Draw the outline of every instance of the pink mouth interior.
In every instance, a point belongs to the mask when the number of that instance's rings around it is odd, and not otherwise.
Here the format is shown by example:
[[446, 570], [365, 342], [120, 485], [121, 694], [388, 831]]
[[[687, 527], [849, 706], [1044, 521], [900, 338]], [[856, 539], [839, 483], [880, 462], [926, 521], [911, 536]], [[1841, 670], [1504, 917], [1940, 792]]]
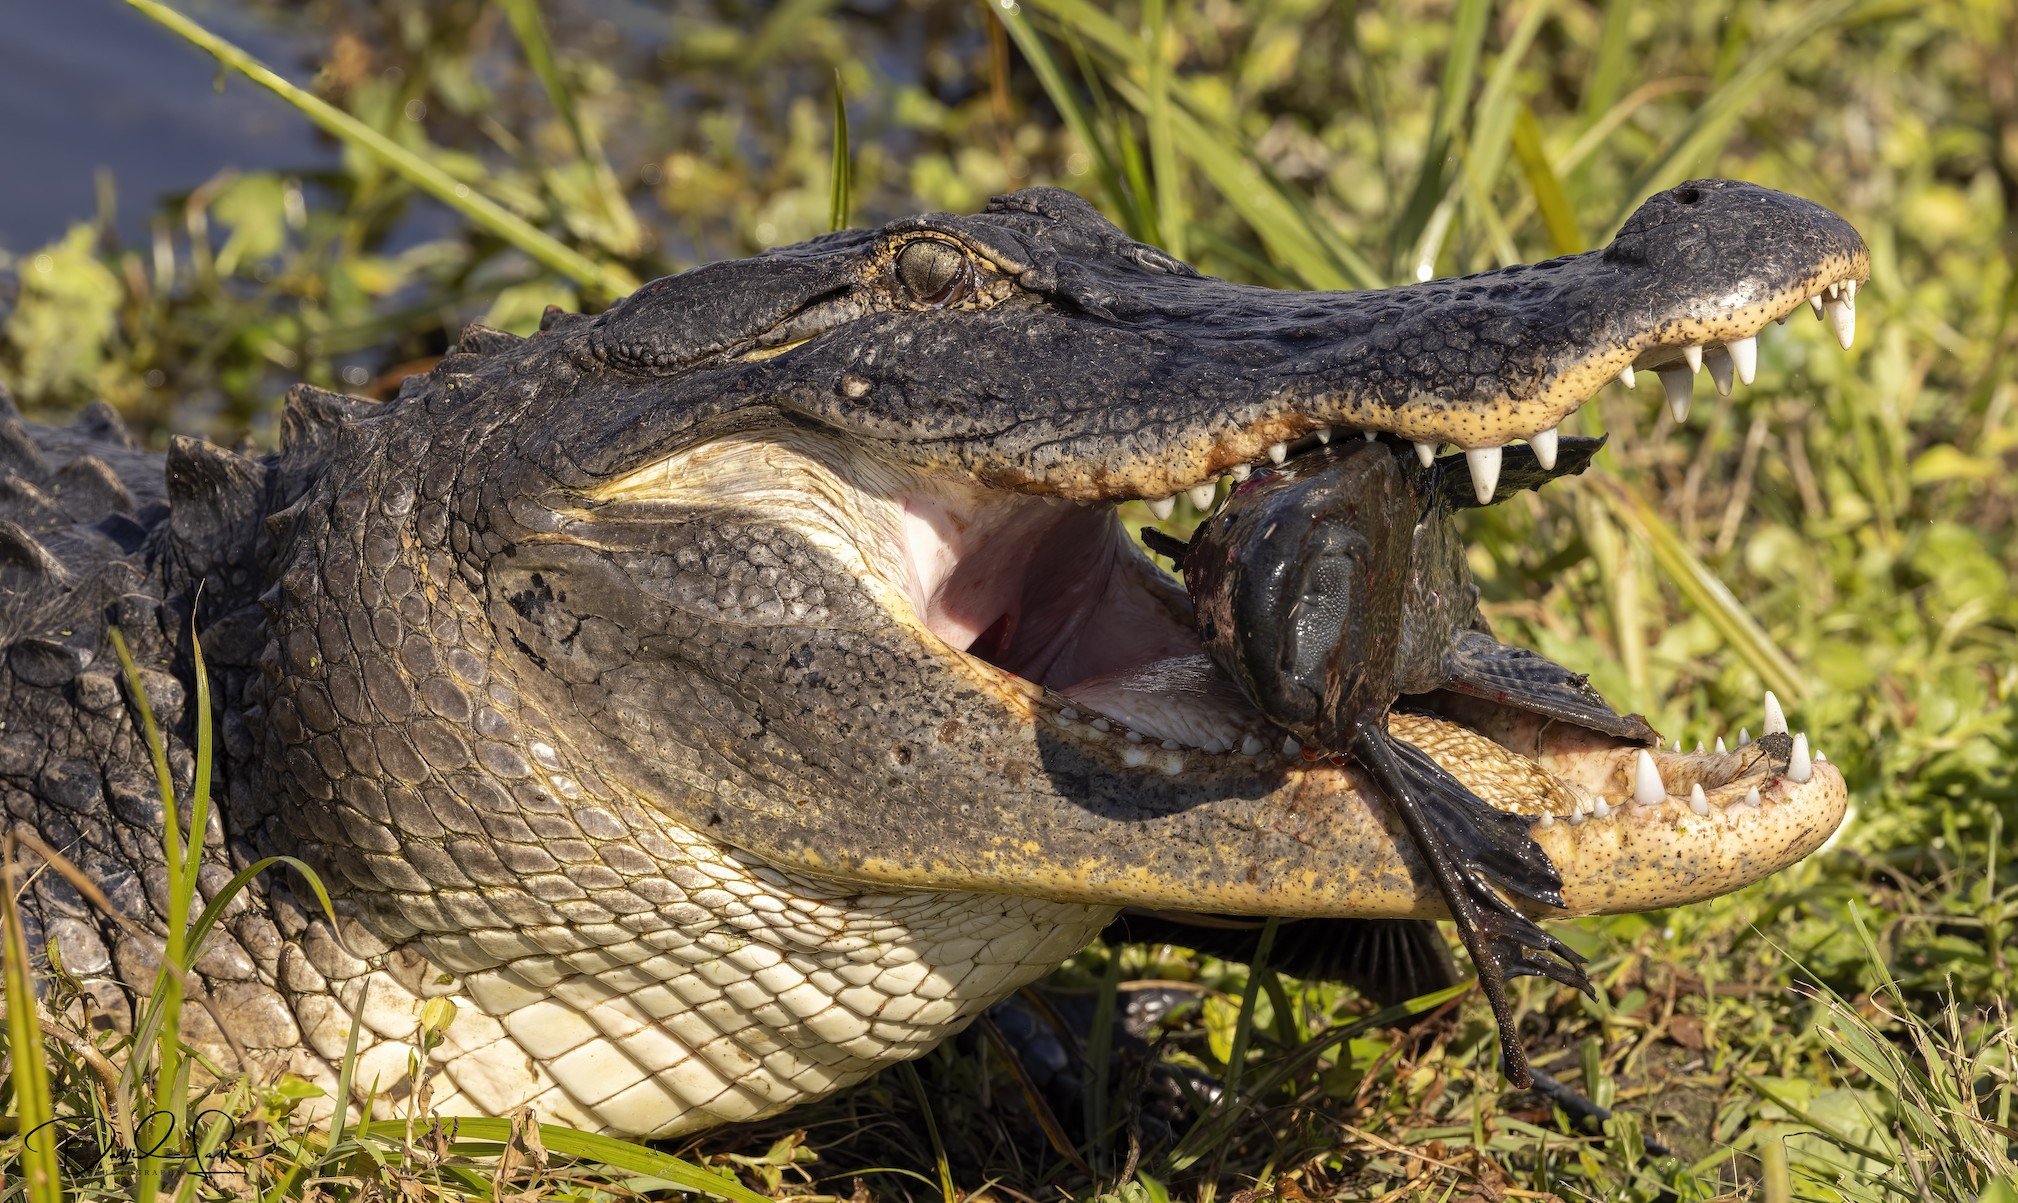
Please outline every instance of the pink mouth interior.
[[1113, 509], [1007, 493], [955, 503], [916, 493], [905, 500], [904, 536], [913, 605], [934, 633], [953, 647], [1056, 692], [1145, 735], [1195, 746], [1236, 745], [1247, 732], [1267, 725], [1207, 657], [1190, 625], [1190, 604], [1180, 585], [1159, 570], [1128, 540]]

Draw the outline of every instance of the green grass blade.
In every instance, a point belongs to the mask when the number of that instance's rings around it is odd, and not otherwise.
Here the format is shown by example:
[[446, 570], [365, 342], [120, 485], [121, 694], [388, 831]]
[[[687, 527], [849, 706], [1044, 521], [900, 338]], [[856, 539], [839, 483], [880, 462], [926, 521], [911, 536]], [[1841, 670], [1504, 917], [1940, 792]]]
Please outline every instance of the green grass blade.
[[1146, 112], [1157, 225], [1161, 246], [1180, 258], [1185, 258], [1187, 242], [1182, 176], [1172, 139], [1170, 86], [1171, 66], [1170, 32], [1166, 0], [1147, 0], [1142, 11], [1148, 60]]
[[1133, 206], [1106, 145], [1096, 134], [1077, 93], [1066, 78], [1043, 38], [1032, 26], [1019, 6], [990, 5], [990, 10], [1007, 30], [1072, 134], [1081, 144], [1090, 158], [1095, 175], [1111, 204], [1126, 215], [1132, 213]]
[[9, 1055], [9, 1073], [14, 1099], [14, 1113], [21, 1132], [27, 1134], [18, 1161], [29, 1203], [59, 1203], [65, 1197], [56, 1147], [58, 1133], [51, 1123], [53, 1108], [38, 1000], [34, 990], [31, 957], [16, 899], [20, 884], [17, 877], [14, 840], [9, 837], [0, 856], [0, 950], [0, 962], [4, 962], [5, 1014]]
[[644, 231], [593, 130], [581, 117], [572, 93], [562, 77], [549, 34], [535, 0], [500, 0], [501, 6], [525, 57], [572, 140], [577, 158], [590, 173], [595, 185], [591, 192], [611, 235], [606, 244], [613, 253], [635, 254], [644, 244]]
[[835, 69], [833, 84], [833, 135], [829, 229], [836, 231], [847, 228], [850, 216], [851, 200], [851, 162], [848, 119], [843, 83], [840, 71]]
[[1489, 0], [1460, 0], [1451, 23], [1451, 48], [1445, 60], [1431, 132], [1414, 186], [1391, 231], [1390, 246], [1397, 257], [1406, 248], [1418, 248], [1448, 190], [1447, 181], [1452, 151], [1457, 142], [1458, 125], [1474, 85], [1492, 7]]
[[[688, 1190], [739, 1203], [766, 1203], [765, 1198], [730, 1178], [677, 1157], [618, 1138], [586, 1133], [562, 1126], [542, 1123], [537, 1125], [541, 1144], [551, 1153], [620, 1170], [630, 1174], [664, 1179]], [[511, 1120], [494, 1118], [461, 1118], [442, 1122], [453, 1125], [452, 1151], [465, 1155], [481, 1155], [488, 1151], [484, 1146], [502, 1146], [511, 1136]], [[396, 1146], [406, 1141], [410, 1128], [405, 1120], [385, 1120], [361, 1125], [354, 1131], [355, 1138]]]
[[1826, 0], [1807, 11], [1802, 18], [1762, 45], [1745, 54], [1742, 67], [1701, 101], [1689, 123], [1644, 165], [1618, 199], [1620, 204], [1607, 228], [1616, 228], [1647, 195], [1694, 172], [1727, 136], [1745, 109], [1767, 84], [1781, 79], [1786, 60], [1813, 38], [1847, 25], [1880, 0]]
[[595, 262], [455, 179], [421, 156], [282, 77], [248, 53], [157, 0], [125, 0], [130, 6], [216, 59], [222, 65], [276, 94], [331, 136], [370, 155], [417, 188], [550, 269], [585, 287], [616, 297], [635, 289], [639, 282], [620, 266]]
[[[194, 776], [191, 794], [191, 815], [185, 858], [184, 879], [193, 891], [201, 863], [211, 807], [211, 790], [214, 755], [212, 701], [203, 650], [195, 631], [195, 617], [191, 616], [191, 643], [194, 678], [193, 689], [196, 711], [195, 735], [196, 739]], [[186, 919], [186, 908], [173, 917], [177, 922]]]
[[1572, 254], [1583, 250], [1586, 244], [1560, 178], [1549, 161], [1542, 143], [1540, 126], [1530, 106], [1522, 104], [1511, 134], [1512, 147], [1555, 254]]
[[1720, 579], [1691, 551], [1643, 498], [1626, 484], [1615, 480], [1592, 480], [1617, 520], [1646, 546], [1662, 573], [1770, 688], [1785, 698], [1803, 698], [1808, 693], [1795, 666]]

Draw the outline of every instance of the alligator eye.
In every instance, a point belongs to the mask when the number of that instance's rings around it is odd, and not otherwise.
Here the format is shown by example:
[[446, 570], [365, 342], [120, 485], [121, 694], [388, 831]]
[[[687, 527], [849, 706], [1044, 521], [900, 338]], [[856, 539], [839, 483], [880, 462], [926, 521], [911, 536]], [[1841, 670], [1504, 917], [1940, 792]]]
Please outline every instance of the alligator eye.
[[967, 255], [958, 247], [948, 242], [935, 239], [920, 239], [906, 244], [898, 254], [895, 265], [897, 277], [917, 301], [934, 306], [947, 306], [964, 298], [970, 279], [970, 268]]

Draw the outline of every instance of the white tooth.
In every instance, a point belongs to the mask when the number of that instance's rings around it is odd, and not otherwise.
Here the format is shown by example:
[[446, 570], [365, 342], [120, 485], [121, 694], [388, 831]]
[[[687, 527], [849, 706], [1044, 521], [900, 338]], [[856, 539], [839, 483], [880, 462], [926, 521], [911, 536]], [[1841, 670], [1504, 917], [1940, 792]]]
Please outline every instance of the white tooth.
[[1695, 754], [1702, 754], [1705, 750], [1704, 744], [1699, 740], [1696, 744], [1694, 750]]
[[1550, 428], [1530, 436], [1529, 442], [1534, 451], [1538, 463], [1545, 470], [1552, 470], [1556, 464], [1559, 444], [1559, 428]]
[[1426, 468], [1433, 463], [1439, 444], [1433, 442], [1417, 441], [1414, 446], [1419, 461]]
[[1573, 825], [1579, 825], [1585, 820], [1585, 814], [1580, 808], [1572, 811], [1567, 817], [1569, 822]]
[[1061, 728], [1070, 728], [1073, 724], [1073, 720], [1067, 717], [1065, 712], [1061, 712], [1054, 716], [1053, 722]]
[[1283, 463], [1287, 456], [1287, 444], [1282, 442], [1274, 442], [1267, 447], [1267, 454], [1270, 460], [1277, 465]]
[[1473, 481], [1477, 499], [1481, 505], [1490, 504], [1496, 489], [1502, 461], [1502, 450], [1498, 447], [1467, 449], [1465, 455]]
[[1756, 334], [1729, 341], [1727, 345], [1727, 351], [1735, 367], [1738, 381], [1748, 386], [1755, 382], [1757, 359], [1757, 341]]
[[1123, 756], [1124, 765], [1128, 767], [1140, 767], [1148, 761], [1148, 753], [1139, 747], [1131, 746], [1124, 749]]
[[1762, 804], [1762, 798], [1757, 786], [1749, 788], [1744, 802], [1750, 805], [1756, 807]]
[[1170, 751], [1174, 751], [1179, 750], [1182, 745], [1175, 741], [1171, 740], [1163, 740], [1160, 745], [1163, 750]]
[[1258, 756], [1265, 750], [1265, 743], [1257, 736], [1250, 733], [1244, 737], [1240, 749], [1243, 754], [1250, 757]]
[[1534, 825], [1539, 828], [1547, 828], [1552, 826], [1554, 822], [1554, 816], [1548, 812], [1544, 812], [1538, 816]]
[[1678, 424], [1686, 421], [1693, 392], [1693, 378], [1690, 373], [1678, 368], [1662, 368], [1659, 373], [1665, 391], [1668, 409]]
[[1764, 727], [1762, 732], [1766, 735], [1783, 734], [1789, 731], [1782, 706], [1773, 692], [1769, 690], [1765, 692], [1764, 705]]
[[1212, 483], [1206, 483], [1191, 488], [1188, 492], [1188, 496], [1194, 507], [1202, 511], [1210, 510], [1216, 497], [1216, 485]]
[[1641, 749], [1637, 754], [1634, 773], [1634, 800], [1643, 805], [1657, 804], [1666, 797], [1666, 788], [1661, 776], [1651, 757], [1645, 750]]
[[1842, 300], [1846, 305], [1854, 306], [1855, 298], [1858, 288], [1858, 284], [1854, 279], [1843, 282], [1842, 287]]
[[1143, 738], [1142, 733], [1132, 730], [1126, 732], [1124, 737], [1129, 743], [1138, 744], [1143, 742]]
[[1793, 746], [1786, 775], [1789, 779], [1797, 783], [1806, 783], [1813, 777], [1813, 766], [1805, 733], [1794, 735]]
[[1698, 373], [1702, 370], [1703, 362], [1703, 348], [1699, 345], [1690, 345], [1682, 348], [1682, 357], [1692, 373]]
[[1719, 754], [1725, 754], [1728, 750], [1724, 739], [1720, 735], [1716, 740], [1714, 746], [1714, 751]]
[[1075, 708], [1064, 708], [1059, 711], [1059, 717], [1068, 722], [1078, 721], [1080, 714]]
[[1320, 445], [1327, 445], [1331, 442], [1332, 436], [1332, 431], [1330, 427], [1319, 427], [1316, 432], [1316, 436]]
[[1370, 429], [1361, 432], [1364, 440], [1368, 442], [1376, 441], [1378, 436], [1376, 431]]
[[1817, 749], [1814, 752], [1814, 760], [1818, 763], [1825, 763], [1828, 759], [1821, 750]]
[[1286, 736], [1282, 745], [1282, 750], [1285, 755], [1292, 756], [1298, 756], [1302, 750], [1300, 743], [1292, 736]]
[[1751, 737], [1747, 728], [1741, 728], [1738, 734], [1736, 746], [1742, 748], [1748, 745], [1752, 742]]
[[1154, 517], [1159, 521], [1167, 520], [1173, 515], [1175, 508], [1175, 496], [1145, 502], [1148, 508]]
[[1605, 798], [1601, 796], [1595, 802], [1591, 813], [1595, 819], [1607, 819], [1611, 813], [1611, 808]]
[[1225, 738], [1214, 736], [1204, 744], [1202, 750], [1214, 754], [1223, 754], [1231, 750], [1231, 745]]
[[1711, 809], [1702, 786], [1694, 783], [1691, 787], [1690, 798], [1690, 808], [1697, 816], [1707, 816]]
[[1623, 368], [1618, 377], [1619, 381], [1629, 390], [1636, 388], [1636, 373], [1633, 365], [1629, 364]]
[[1721, 347], [1712, 347], [1706, 358], [1706, 363], [1718, 395], [1727, 397], [1731, 394], [1733, 383], [1733, 362]]
[[1111, 732], [1111, 724], [1108, 719], [1104, 718], [1096, 718], [1089, 724], [1092, 728], [1103, 733]]
[[1825, 301], [1833, 301], [1838, 299], [1840, 288], [1840, 283], [1830, 283], [1824, 290]]
[[1229, 474], [1235, 483], [1245, 482], [1250, 478], [1252, 470], [1251, 466], [1244, 464], [1234, 465]]
[[1808, 303], [1818, 321], [1824, 317], [1824, 299], [1818, 294], [1809, 298]]
[[1830, 322], [1840, 346], [1846, 351], [1851, 347], [1854, 340], [1855, 312], [1853, 307], [1841, 301], [1828, 301], [1825, 305]]

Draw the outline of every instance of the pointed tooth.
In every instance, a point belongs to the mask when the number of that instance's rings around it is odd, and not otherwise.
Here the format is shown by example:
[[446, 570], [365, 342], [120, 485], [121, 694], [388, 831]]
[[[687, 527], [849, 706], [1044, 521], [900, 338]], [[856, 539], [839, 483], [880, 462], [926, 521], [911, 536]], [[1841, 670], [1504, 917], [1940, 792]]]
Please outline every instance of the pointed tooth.
[[1329, 427], [1319, 427], [1316, 432], [1317, 441], [1321, 445], [1329, 445], [1332, 438], [1332, 429]]
[[1594, 818], [1602, 820], [1610, 817], [1612, 809], [1608, 803], [1607, 799], [1601, 796], [1595, 802], [1591, 813]]
[[1369, 429], [1361, 432], [1363, 439], [1368, 442], [1372, 442], [1376, 441], [1378, 436], [1376, 431]]
[[1735, 368], [1738, 381], [1748, 386], [1755, 382], [1757, 359], [1757, 336], [1753, 335], [1729, 341], [1727, 345], [1727, 351]]
[[1813, 765], [1805, 733], [1795, 734], [1786, 777], [1797, 783], [1806, 783], [1813, 777]]
[[1703, 349], [1701, 345], [1690, 345], [1682, 348], [1682, 357], [1692, 373], [1699, 373], [1703, 366]]
[[1243, 754], [1250, 757], [1258, 756], [1265, 750], [1265, 743], [1257, 736], [1250, 733], [1244, 737], [1240, 749]]
[[1698, 783], [1691, 786], [1689, 806], [1697, 816], [1707, 816], [1711, 809], [1702, 786]]
[[1267, 446], [1267, 454], [1270, 460], [1277, 465], [1283, 463], [1287, 457], [1287, 445], [1283, 442], [1275, 442]]
[[1733, 361], [1721, 347], [1712, 347], [1705, 361], [1717, 392], [1721, 396], [1730, 397], [1733, 385]]
[[1216, 497], [1216, 483], [1205, 483], [1191, 488], [1187, 494], [1189, 499], [1198, 510], [1205, 511], [1211, 508]]
[[1808, 303], [1812, 310], [1817, 320], [1823, 319], [1825, 302], [1820, 294], [1816, 294], [1808, 299]]
[[1467, 449], [1465, 455], [1473, 481], [1477, 499], [1481, 505], [1490, 504], [1496, 489], [1502, 462], [1502, 450], [1498, 447]]
[[1529, 438], [1529, 442], [1534, 451], [1538, 463], [1545, 470], [1552, 470], [1556, 465], [1559, 441], [1559, 428], [1552, 427], [1546, 430], [1537, 432]]
[[1541, 828], [1547, 828], [1552, 826], [1554, 822], [1554, 816], [1547, 812], [1543, 812], [1536, 818], [1534, 826]]
[[1103, 717], [1098, 717], [1091, 721], [1090, 726], [1101, 733], [1107, 733], [1111, 731], [1112, 727], [1110, 721]]
[[1075, 708], [1067, 707], [1061, 709], [1058, 713], [1058, 717], [1068, 722], [1073, 722], [1078, 720], [1080, 716], [1079, 712]]
[[1662, 368], [1659, 373], [1665, 391], [1668, 408], [1678, 424], [1686, 421], [1693, 392], [1693, 378], [1690, 373], [1678, 368]]
[[1166, 751], [1174, 751], [1178, 750], [1183, 746], [1176, 741], [1172, 740], [1165, 740], [1160, 742], [1160, 747]]
[[1719, 754], [1726, 754], [1728, 751], [1724, 738], [1720, 736], [1716, 740], [1714, 746], [1714, 751]]
[[1666, 797], [1666, 787], [1652, 757], [1642, 748], [1637, 755], [1635, 763], [1633, 791], [1634, 800], [1643, 805], [1657, 804]]
[[1851, 347], [1854, 339], [1855, 309], [1841, 300], [1825, 302], [1825, 306], [1831, 326], [1840, 345], [1845, 351]]
[[1159, 521], [1167, 520], [1173, 515], [1175, 508], [1175, 496], [1145, 502], [1154, 517]]
[[1619, 372], [1618, 380], [1629, 390], [1636, 388], [1636, 372], [1633, 365], [1629, 363]]
[[1302, 749], [1300, 743], [1292, 736], [1286, 736], [1282, 745], [1282, 751], [1284, 755], [1291, 756], [1299, 755]]
[[1435, 458], [1438, 447], [1438, 443], [1423, 441], [1417, 441], [1413, 444], [1420, 463], [1425, 467], [1430, 467]]
[[1762, 798], [1759, 789], [1755, 786], [1749, 788], [1744, 802], [1755, 807], [1762, 805]]
[[1141, 744], [1144, 740], [1143, 736], [1139, 731], [1130, 730], [1125, 732], [1124, 737], [1127, 742], [1134, 744]]
[[1854, 306], [1856, 294], [1859, 286], [1855, 279], [1843, 281], [1842, 288], [1842, 301], [1849, 306]]
[[1764, 705], [1764, 726], [1763, 731], [1765, 735], [1784, 734], [1789, 730], [1782, 706], [1773, 692], [1769, 690], [1765, 692]]
[[1243, 483], [1250, 478], [1252, 471], [1251, 465], [1239, 464], [1230, 469], [1229, 474], [1235, 483]]
[[1736, 747], [1741, 748], [1747, 746], [1752, 742], [1751, 737], [1747, 728], [1741, 728], [1737, 738]]
[[1705, 746], [1702, 741], [1699, 740], [1696, 744], [1694, 750], [1695, 754], [1702, 754], [1705, 750]]

